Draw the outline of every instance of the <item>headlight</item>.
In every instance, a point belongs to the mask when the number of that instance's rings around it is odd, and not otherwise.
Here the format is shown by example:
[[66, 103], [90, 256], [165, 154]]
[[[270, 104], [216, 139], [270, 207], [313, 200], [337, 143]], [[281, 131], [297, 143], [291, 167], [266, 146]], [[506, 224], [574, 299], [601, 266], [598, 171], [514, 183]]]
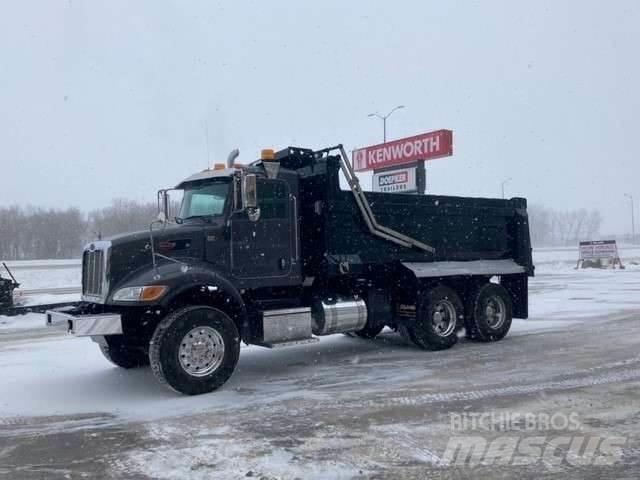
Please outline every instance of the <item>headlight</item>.
[[164, 295], [167, 290], [167, 286], [153, 285], [152, 286], [136, 287], [128, 287], [118, 290], [113, 296], [113, 301], [121, 301], [125, 302], [129, 301], [133, 302], [142, 301], [153, 301], [158, 299]]

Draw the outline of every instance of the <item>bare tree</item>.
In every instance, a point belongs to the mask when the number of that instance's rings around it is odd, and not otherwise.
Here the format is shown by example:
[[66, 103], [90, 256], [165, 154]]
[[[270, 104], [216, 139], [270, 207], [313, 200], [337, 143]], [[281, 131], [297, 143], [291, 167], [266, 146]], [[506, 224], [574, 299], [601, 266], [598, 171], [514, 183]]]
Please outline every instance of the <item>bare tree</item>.
[[592, 239], [598, 235], [602, 220], [600, 212], [596, 210], [589, 211], [585, 209], [560, 211], [533, 204], [528, 209], [531, 238], [533, 246], [570, 245], [575, 244], [581, 240], [587, 240]]
[[89, 236], [95, 238], [99, 236], [106, 237], [117, 234], [143, 230], [148, 228], [149, 224], [156, 217], [157, 211], [157, 205], [154, 203], [142, 203], [134, 200], [122, 199], [114, 199], [109, 207], [93, 211], [89, 213], [88, 218]]

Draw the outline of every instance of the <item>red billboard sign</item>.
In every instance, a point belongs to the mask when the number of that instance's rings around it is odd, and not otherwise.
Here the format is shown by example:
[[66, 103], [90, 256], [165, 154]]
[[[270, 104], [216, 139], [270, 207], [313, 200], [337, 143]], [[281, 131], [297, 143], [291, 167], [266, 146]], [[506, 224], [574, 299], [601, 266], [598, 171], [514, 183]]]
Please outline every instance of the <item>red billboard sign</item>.
[[353, 151], [353, 163], [355, 171], [361, 171], [375, 169], [383, 169], [389, 167], [408, 164], [423, 160], [430, 160], [453, 155], [453, 134], [451, 130], [438, 130], [381, 144], [365, 147]]

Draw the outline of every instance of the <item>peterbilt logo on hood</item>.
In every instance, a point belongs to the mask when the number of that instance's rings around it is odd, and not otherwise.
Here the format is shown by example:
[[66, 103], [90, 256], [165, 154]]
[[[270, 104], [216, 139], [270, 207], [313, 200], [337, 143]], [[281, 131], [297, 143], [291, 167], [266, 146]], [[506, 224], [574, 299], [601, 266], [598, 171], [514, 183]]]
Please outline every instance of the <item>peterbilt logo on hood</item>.
[[158, 243], [159, 250], [164, 251], [168, 251], [183, 250], [187, 249], [191, 247], [191, 239], [180, 239], [178, 240], [163, 240]]

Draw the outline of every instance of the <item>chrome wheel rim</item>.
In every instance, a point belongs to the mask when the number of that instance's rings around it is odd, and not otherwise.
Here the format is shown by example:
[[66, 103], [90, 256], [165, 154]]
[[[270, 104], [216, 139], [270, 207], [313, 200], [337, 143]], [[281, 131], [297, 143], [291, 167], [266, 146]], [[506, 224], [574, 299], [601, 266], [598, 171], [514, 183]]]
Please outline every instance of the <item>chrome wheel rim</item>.
[[504, 323], [506, 319], [506, 308], [504, 300], [498, 296], [492, 296], [487, 299], [485, 307], [485, 315], [488, 327], [492, 329], [499, 329]]
[[456, 310], [452, 302], [448, 300], [441, 300], [436, 302], [432, 310], [431, 319], [434, 332], [439, 336], [443, 337], [447, 337], [455, 330], [456, 322]]
[[208, 375], [217, 369], [221, 364], [223, 360], [225, 348], [223, 339], [220, 333], [214, 328], [207, 326], [193, 328], [185, 335], [180, 343], [178, 356], [180, 364], [184, 371], [190, 375], [196, 377], [202, 377]]

